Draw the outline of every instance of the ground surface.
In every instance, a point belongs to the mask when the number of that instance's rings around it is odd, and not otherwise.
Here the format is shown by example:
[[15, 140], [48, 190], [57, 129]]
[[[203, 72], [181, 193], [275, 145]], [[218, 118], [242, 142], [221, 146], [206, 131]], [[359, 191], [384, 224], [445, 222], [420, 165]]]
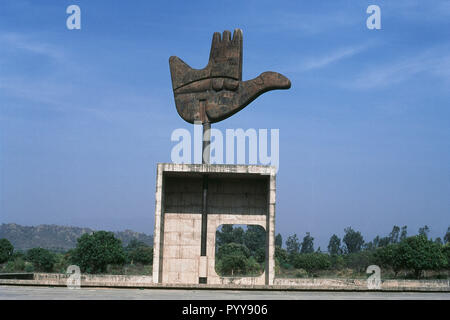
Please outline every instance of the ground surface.
[[276, 300], [281, 299], [310, 300], [308, 299], [320, 300], [324, 299], [328, 300], [353, 299], [380, 299], [384, 300], [411, 299], [417, 299], [450, 300], [450, 293], [419, 293], [379, 292], [327, 292], [309, 291], [305, 292], [293, 291], [252, 291], [218, 290], [150, 289], [120, 289], [98, 288], [84, 288], [77, 290], [71, 290], [64, 287], [39, 287], [17, 286], [0, 286], [0, 300], [13, 299], [40, 299], [49, 300], [56, 299], [60, 300], [65, 299], [87, 300], [102, 299], [116, 299], [120, 300], [139, 299], [156, 299], [163, 300], [167, 299], [180, 300], [210, 300], [214, 299], [227, 300], [245, 299], [250, 300], [258, 300], [271, 299]]

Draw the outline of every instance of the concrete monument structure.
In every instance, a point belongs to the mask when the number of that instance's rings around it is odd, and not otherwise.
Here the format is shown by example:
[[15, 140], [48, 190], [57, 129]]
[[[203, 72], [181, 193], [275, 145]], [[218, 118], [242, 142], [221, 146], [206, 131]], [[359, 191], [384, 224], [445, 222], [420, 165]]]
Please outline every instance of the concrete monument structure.
[[[266, 166], [189, 164], [158, 164], [157, 173], [156, 204], [154, 243], [153, 281], [159, 283], [193, 283], [206, 282], [210, 284], [228, 283], [228, 279], [218, 276], [215, 270], [215, 240], [217, 227], [224, 224], [236, 224], [261, 225], [266, 231], [266, 250], [265, 273], [261, 276], [238, 280], [245, 284], [273, 284], [274, 275], [275, 199], [276, 190], [275, 181], [275, 167]], [[205, 176], [207, 180], [208, 202], [203, 204], [203, 195]], [[202, 254], [202, 235], [206, 240], [205, 254]], [[202, 223], [207, 220], [206, 231], [203, 235]], [[204, 212], [207, 212], [207, 219], [204, 219]]]
[[[274, 278], [275, 193], [275, 168], [268, 166], [244, 165], [221, 165], [209, 164], [210, 154], [209, 148], [211, 123], [219, 122], [240, 111], [260, 95], [270, 90], [290, 88], [290, 80], [280, 74], [266, 71], [253, 80], [242, 81], [242, 56], [243, 38], [241, 30], [235, 29], [232, 39], [230, 31], [224, 31], [222, 35], [216, 32], [213, 36], [209, 61], [204, 69], [193, 69], [177, 57], [171, 57], [169, 61], [176, 109], [185, 122], [203, 124], [203, 151], [202, 164], [158, 164], [157, 171], [154, 243], [153, 281], [156, 283], [211, 284], [237, 283], [258, 285], [273, 284]], [[266, 230], [265, 271], [261, 276], [236, 279], [218, 276], [215, 270], [215, 239], [217, 227], [224, 224], [241, 224], [262, 226]]]

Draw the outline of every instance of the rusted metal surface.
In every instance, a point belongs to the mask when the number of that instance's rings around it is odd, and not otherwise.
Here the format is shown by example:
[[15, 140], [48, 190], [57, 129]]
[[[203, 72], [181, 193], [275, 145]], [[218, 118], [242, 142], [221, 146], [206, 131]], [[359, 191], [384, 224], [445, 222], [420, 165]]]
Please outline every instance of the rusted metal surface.
[[169, 60], [174, 95], [177, 111], [184, 120], [190, 123], [214, 123], [226, 119], [242, 109], [263, 93], [277, 89], [289, 89], [291, 85], [290, 80], [281, 74], [274, 72], [265, 72], [254, 79], [242, 82], [242, 61], [243, 37], [241, 29], [236, 29], [231, 37], [231, 31], [224, 31], [222, 35], [216, 31], [213, 36], [209, 60], [206, 67], [202, 69], [193, 69], [178, 57], [172, 56]]

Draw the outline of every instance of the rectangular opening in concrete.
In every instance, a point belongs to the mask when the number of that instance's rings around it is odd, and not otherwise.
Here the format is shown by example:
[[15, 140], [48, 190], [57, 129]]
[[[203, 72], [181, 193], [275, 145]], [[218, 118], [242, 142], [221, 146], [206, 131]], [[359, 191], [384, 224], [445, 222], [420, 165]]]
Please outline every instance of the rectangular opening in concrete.
[[230, 225], [228, 224], [219, 226], [216, 231], [215, 264], [215, 271], [219, 276], [230, 277], [253, 277], [262, 275], [265, 269], [266, 247], [266, 231], [261, 225]]

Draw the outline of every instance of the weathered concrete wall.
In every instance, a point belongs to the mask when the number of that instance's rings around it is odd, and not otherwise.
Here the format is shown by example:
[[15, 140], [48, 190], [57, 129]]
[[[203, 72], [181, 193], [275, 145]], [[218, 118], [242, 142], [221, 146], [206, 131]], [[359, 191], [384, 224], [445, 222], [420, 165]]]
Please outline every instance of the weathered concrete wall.
[[[151, 276], [102, 275], [83, 275], [81, 277], [81, 287], [151, 288], [207, 289], [253, 290], [280, 290], [284, 291], [288, 290], [335, 291], [374, 291], [368, 289], [366, 280], [360, 279], [328, 279], [322, 278], [307, 279], [276, 278], [273, 285], [258, 285], [250, 278], [237, 278], [227, 277], [221, 278], [221, 284], [162, 284], [154, 283]], [[405, 292], [450, 292], [450, 280], [382, 280], [380, 291]], [[66, 286], [68, 275], [64, 274], [58, 274], [36, 273], [33, 280], [0, 279], [0, 285], [21, 285], [44, 286]]]
[[199, 275], [200, 243], [201, 231], [201, 215], [197, 214], [185, 214], [165, 213], [164, 231], [163, 262], [162, 283], [198, 283]]
[[[245, 283], [251, 285], [273, 284], [274, 275], [274, 249], [275, 197], [275, 168], [267, 166], [225, 165], [158, 164], [157, 171], [155, 218], [153, 278], [155, 283], [190, 284], [199, 284], [199, 278], [207, 278], [208, 283], [213, 284], [230, 283]], [[232, 224], [261, 225], [266, 231], [266, 258], [265, 273], [258, 277], [246, 277], [239, 280], [218, 276], [215, 270], [215, 235], [217, 228], [222, 224]], [[201, 235], [203, 179], [207, 175], [208, 184], [206, 250], [206, 256], [201, 256]]]
[[164, 194], [165, 200], [163, 209], [165, 213], [194, 213], [198, 214], [202, 208], [202, 178], [197, 176], [197, 177], [188, 176], [182, 177], [171, 177], [169, 176], [164, 178]]
[[[81, 286], [90, 287], [139, 287], [151, 285], [153, 284], [152, 276], [126, 275], [96, 275], [82, 274], [80, 278], [81, 282]], [[0, 281], [0, 284], [11, 284], [34, 285], [63, 286], [66, 286], [69, 275], [65, 274], [45, 273], [34, 273], [33, 280], [4, 280]]]
[[[306, 278], [302, 279], [292, 278], [276, 278], [273, 285], [277, 287], [294, 288], [300, 290], [348, 290], [369, 291], [367, 284], [367, 280], [361, 279], [338, 279], [316, 278], [310, 279]], [[380, 290], [385, 291], [450, 291], [450, 280], [382, 280]]]

